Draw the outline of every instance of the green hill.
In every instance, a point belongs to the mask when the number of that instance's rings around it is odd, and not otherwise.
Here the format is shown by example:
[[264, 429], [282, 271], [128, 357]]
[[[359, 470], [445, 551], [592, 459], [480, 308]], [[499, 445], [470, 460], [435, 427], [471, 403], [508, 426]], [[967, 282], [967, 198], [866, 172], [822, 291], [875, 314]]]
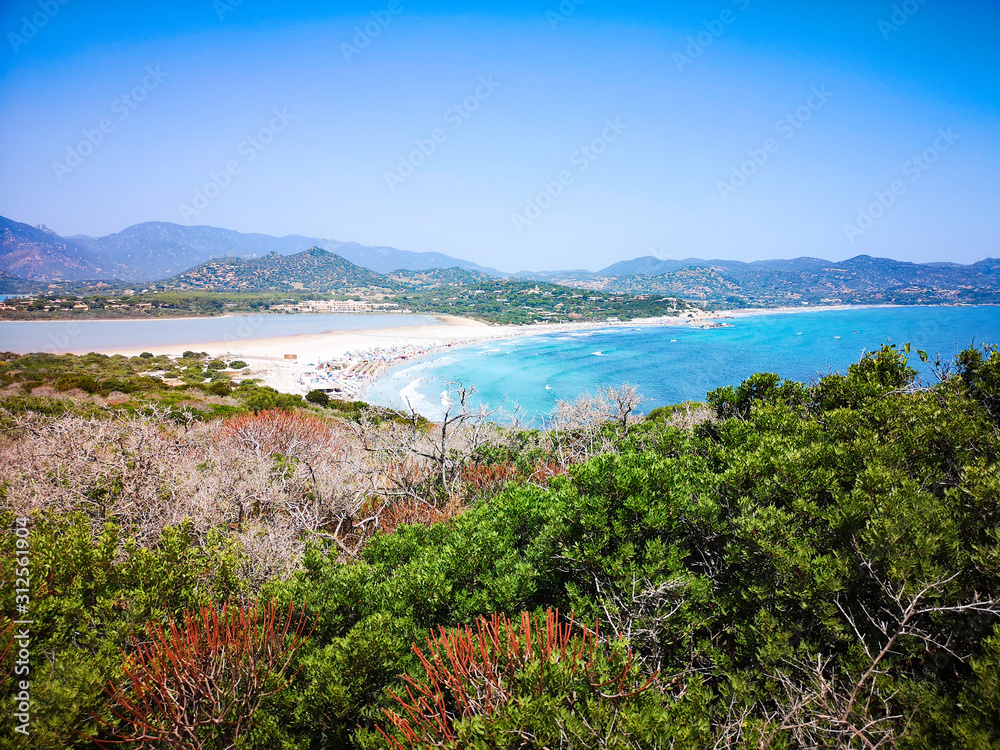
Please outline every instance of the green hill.
[[483, 272], [455, 267], [425, 270], [410, 270], [404, 269], [396, 270], [388, 274], [389, 278], [406, 285], [434, 287], [439, 286], [457, 286], [474, 285], [492, 281], [495, 278]]
[[157, 285], [164, 289], [240, 292], [290, 291], [305, 291], [321, 293], [349, 293], [361, 291], [398, 289], [400, 285], [384, 276], [358, 266], [321, 248], [315, 247], [289, 257], [271, 253], [263, 257], [247, 259], [231, 258], [216, 259], [203, 263]]

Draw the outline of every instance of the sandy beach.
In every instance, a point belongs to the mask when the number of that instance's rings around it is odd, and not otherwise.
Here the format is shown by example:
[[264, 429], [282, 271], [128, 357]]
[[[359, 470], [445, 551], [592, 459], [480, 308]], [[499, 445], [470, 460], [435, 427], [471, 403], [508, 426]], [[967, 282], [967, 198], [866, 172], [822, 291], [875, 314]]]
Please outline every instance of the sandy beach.
[[303, 394], [313, 390], [325, 390], [335, 398], [361, 399], [368, 385], [389, 368], [449, 349], [483, 341], [621, 326], [719, 325], [722, 319], [732, 317], [732, 313], [696, 311], [676, 317], [651, 318], [626, 322], [615, 321], [550, 324], [523, 326], [498, 326], [453, 316], [437, 316], [440, 324], [345, 331], [232, 341], [108, 351], [103, 353], [134, 356], [144, 351], [177, 357], [185, 350], [204, 352], [213, 357], [245, 361], [249, 367], [233, 375], [236, 380], [255, 378], [281, 392]]
[[702, 326], [707, 328], [730, 324], [725, 321], [749, 316], [844, 310], [859, 306], [832, 305], [714, 311], [696, 310], [673, 316], [640, 319], [625, 322], [616, 320], [518, 326], [491, 325], [474, 320], [455, 316], [436, 316], [437, 324], [409, 326], [391, 326], [361, 330], [337, 331], [208, 343], [175, 344], [159, 347], [148, 345], [142, 348], [107, 350], [102, 353], [134, 356], [144, 351], [178, 357], [186, 350], [206, 352], [210, 357], [245, 361], [249, 367], [232, 373], [234, 381], [253, 378], [282, 392], [304, 395], [313, 390], [324, 390], [334, 397], [348, 400], [363, 399], [369, 386], [390, 368], [459, 347], [483, 341], [618, 327]]
[[[856, 309], [860, 306], [831, 305], [715, 311], [695, 310], [672, 316], [623, 321], [614, 320], [517, 326], [491, 325], [475, 320], [453, 316], [435, 316], [436, 324], [406, 326], [395, 323], [366, 329], [290, 335], [267, 338], [252, 338], [253, 328], [249, 326], [243, 339], [208, 343], [176, 343], [159, 347], [147, 344], [141, 348], [97, 349], [103, 353], [135, 356], [144, 351], [178, 357], [186, 350], [204, 352], [214, 358], [245, 361], [249, 367], [230, 373], [235, 381], [252, 378], [283, 392], [303, 395], [313, 390], [322, 390], [340, 399], [363, 399], [368, 387], [390, 368], [440, 353], [447, 350], [484, 341], [619, 327], [651, 327], [674, 326], [714, 327], [728, 325], [727, 321], [752, 316]], [[90, 351], [70, 349], [76, 353]]]
[[178, 357], [186, 350], [204, 352], [214, 358], [245, 361], [249, 367], [236, 373], [234, 380], [255, 378], [282, 392], [304, 394], [316, 389], [327, 390], [335, 397], [359, 398], [368, 382], [389, 366], [408, 359], [427, 355], [439, 350], [494, 337], [511, 335], [515, 327], [495, 327], [476, 321], [450, 316], [437, 316], [438, 325], [403, 326], [344, 331], [231, 341], [112, 350], [103, 353], [134, 356], [144, 351]]

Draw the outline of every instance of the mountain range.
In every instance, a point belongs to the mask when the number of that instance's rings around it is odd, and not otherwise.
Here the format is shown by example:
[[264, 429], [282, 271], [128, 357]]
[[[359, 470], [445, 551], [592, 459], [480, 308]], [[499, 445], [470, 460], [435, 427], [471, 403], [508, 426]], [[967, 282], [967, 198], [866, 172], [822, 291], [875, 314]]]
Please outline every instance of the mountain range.
[[102, 259], [86, 248], [70, 240], [61, 237], [44, 226], [35, 227], [0, 217], [0, 272], [33, 281], [73, 280], [109, 278], [121, 278], [126, 269], [119, 264]]
[[967, 304], [1000, 302], [1000, 259], [987, 259], [971, 265], [948, 263], [920, 264], [862, 255], [838, 262], [806, 257], [787, 260], [770, 260], [748, 263], [737, 261], [689, 259], [669, 260], [645, 257], [616, 264], [595, 274], [574, 272], [549, 274], [545, 278], [549, 282], [608, 292], [627, 293], [658, 293], [703, 300], [727, 307], [836, 303], [847, 304]]
[[402, 270], [418, 271], [454, 267], [500, 275], [499, 271], [482, 267], [475, 263], [434, 252], [416, 253], [389, 247], [370, 247], [356, 243], [292, 235], [280, 238], [261, 234], [249, 234], [206, 226], [185, 226], [162, 222], [148, 222], [131, 226], [121, 232], [97, 238], [83, 235], [62, 237], [42, 226], [36, 227], [0, 217], [0, 272], [39, 282], [56, 281], [118, 280], [129, 282], [148, 282], [168, 278], [215, 258], [254, 258], [271, 254], [292, 255], [316, 246], [330, 251], [355, 264], [380, 273]]
[[[610, 293], [673, 295], [726, 307], [810, 304], [884, 304], [1000, 303], [1000, 259], [987, 259], [971, 265], [948, 263], [919, 264], [861, 255], [838, 263], [811, 257], [750, 262], [694, 259], [674, 260], [647, 256], [617, 263], [595, 272], [585, 270], [505, 273], [441, 253], [421, 253], [294, 235], [275, 237], [204, 226], [190, 227], [160, 222], [146, 222], [100, 238], [85, 236], [62, 237], [43, 226], [35, 227], [0, 217], [0, 292], [31, 291], [58, 282], [112, 281], [147, 284], [156, 281], [169, 288], [248, 290], [265, 288], [279, 290], [406, 286], [421, 282], [420, 275], [431, 273], [440, 282], [466, 285], [488, 277], [517, 278]], [[351, 269], [318, 255], [297, 257], [314, 248], [351, 265]], [[295, 255], [294, 264], [280, 260]]]

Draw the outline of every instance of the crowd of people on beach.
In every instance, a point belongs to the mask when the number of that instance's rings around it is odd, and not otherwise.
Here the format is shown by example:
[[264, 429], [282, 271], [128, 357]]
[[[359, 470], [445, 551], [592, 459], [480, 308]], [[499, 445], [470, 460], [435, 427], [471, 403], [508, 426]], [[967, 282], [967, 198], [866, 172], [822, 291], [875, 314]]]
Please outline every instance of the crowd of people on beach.
[[297, 379], [297, 384], [307, 391], [322, 390], [337, 396], [360, 398], [369, 384], [387, 370], [403, 363], [434, 354], [442, 350], [471, 343], [466, 340], [430, 345], [407, 345], [383, 347], [347, 352], [335, 359], [306, 364], [307, 369]]

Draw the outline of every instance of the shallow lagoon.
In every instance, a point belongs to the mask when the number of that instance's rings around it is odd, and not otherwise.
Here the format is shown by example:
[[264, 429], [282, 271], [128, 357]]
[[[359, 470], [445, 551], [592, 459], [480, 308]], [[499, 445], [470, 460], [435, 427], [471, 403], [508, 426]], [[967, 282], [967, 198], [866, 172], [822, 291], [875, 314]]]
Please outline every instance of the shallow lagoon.
[[142, 320], [0, 321], [0, 350], [19, 353], [42, 352], [63, 353], [68, 352], [81, 353], [176, 346], [184, 347], [221, 342], [232, 342], [233, 351], [238, 353], [240, 341], [275, 338], [303, 334], [316, 334], [335, 331], [351, 331], [438, 324], [436, 317], [400, 314], [321, 314], [277, 315], [270, 314], [221, 316], [210, 318], [172, 318]]

